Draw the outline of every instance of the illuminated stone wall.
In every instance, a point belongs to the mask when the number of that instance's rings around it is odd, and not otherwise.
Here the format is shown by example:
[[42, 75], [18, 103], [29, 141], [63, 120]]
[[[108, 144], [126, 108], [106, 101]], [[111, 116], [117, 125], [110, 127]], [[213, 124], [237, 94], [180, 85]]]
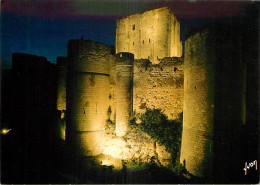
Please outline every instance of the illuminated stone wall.
[[132, 115], [133, 107], [133, 71], [134, 55], [130, 53], [119, 53], [115, 56], [117, 56], [116, 75], [116, 103], [117, 101], [116, 108], [116, 135], [119, 136], [123, 136], [127, 133], [129, 121]]
[[109, 106], [109, 86], [110, 62], [113, 58], [110, 47], [103, 44], [85, 40], [70, 40], [68, 46], [68, 57], [69, 61], [68, 72], [69, 77], [67, 95], [68, 93], [67, 106], [67, 114], [68, 120], [66, 138], [71, 143], [76, 146], [77, 151], [79, 154], [90, 155], [99, 155], [102, 151], [104, 129], [107, 118], [107, 113]]
[[[124, 137], [115, 137], [115, 124], [108, 124], [105, 131], [105, 136], [104, 149], [103, 154], [115, 158], [120, 159], [120, 165], [122, 159], [132, 161], [133, 159], [139, 162], [150, 162], [151, 158], [155, 158], [155, 162], [165, 166], [169, 165], [171, 161], [171, 155], [166, 150], [165, 146], [160, 145], [153, 140], [149, 135], [141, 131], [140, 129], [133, 125], [130, 125], [126, 134]], [[110, 161], [113, 165], [115, 164], [111, 161]], [[115, 167], [116, 169], [116, 164]]]
[[[185, 165], [186, 169], [195, 176], [204, 177], [217, 180], [219, 178], [233, 176], [229, 171], [239, 173], [239, 152], [241, 149], [238, 143], [240, 126], [244, 123], [243, 115], [244, 115], [244, 92], [245, 84], [244, 86], [245, 69], [242, 62], [241, 51], [241, 43], [238, 42], [239, 34], [239, 29], [231, 28], [227, 26], [216, 25], [203, 30], [189, 37], [185, 42], [184, 88], [183, 129], [181, 152], [180, 162]], [[233, 164], [231, 168], [227, 168], [228, 163]]]
[[170, 8], [165, 7], [145, 12], [141, 14], [132, 15], [121, 19], [117, 20], [116, 41], [116, 53], [123, 52], [129, 52], [134, 54], [136, 59], [149, 59], [151, 62], [156, 64], [159, 63], [159, 59], [166, 57], [182, 57], [182, 43], [180, 40], [180, 23], [174, 15]]
[[57, 106], [57, 110], [61, 111], [60, 112], [60, 118], [58, 121], [57, 130], [58, 136], [60, 139], [65, 140], [66, 120], [65, 122], [66, 106], [66, 85], [67, 67], [67, 57], [57, 57], [57, 61], [56, 65], [58, 74], [57, 89], [57, 103], [56, 101]]
[[208, 50], [209, 47], [208, 42], [208, 32], [204, 32], [200, 34], [198, 33], [185, 41], [185, 55], [184, 62], [185, 60], [184, 81], [184, 96], [183, 119], [183, 130], [181, 152], [181, 157], [180, 159], [181, 163], [185, 164], [188, 171], [196, 176], [204, 176], [207, 170], [211, 170], [209, 159], [207, 158], [211, 157], [212, 137], [214, 118], [214, 109], [215, 83], [214, 58], [210, 58], [216, 54], [209, 53], [213, 50]]
[[67, 58], [65, 57], [57, 57], [57, 64], [56, 64], [58, 72], [58, 79], [57, 96], [57, 110], [64, 111], [62, 110], [66, 110], [66, 83], [67, 65]]
[[135, 60], [134, 69], [134, 76], [133, 99], [133, 109], [136, 114], [141, 114], [146, 112], [146, 108], [162, 109], [168, 118], [172, 120], [178, 118], [179, 114], [183, 111], [183, 82], [184, 78], [183, 67], [183, 58], [166, 58], [162, 60], [160, 64], [152, 64], [147, 60]]

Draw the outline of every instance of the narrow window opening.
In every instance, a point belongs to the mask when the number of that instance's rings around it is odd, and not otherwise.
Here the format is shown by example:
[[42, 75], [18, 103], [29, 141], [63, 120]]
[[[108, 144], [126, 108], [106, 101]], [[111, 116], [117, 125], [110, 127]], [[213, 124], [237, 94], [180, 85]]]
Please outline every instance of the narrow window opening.
[[174, 67], [174, 72], [178, 71], [177, 70], [177, 67]]
[[144, 41], [143, 39], [143, 43], [144, 45]]
[[134, 31], [135, 29], [135, 23], [132, 28]]
[[150, 40], [149, 38], [149, 42], [150, 44]]
[[133, 44], [134, 46], [134, 41]]
[[196, 86], [194, 86], [194, 87], [196, 91]]

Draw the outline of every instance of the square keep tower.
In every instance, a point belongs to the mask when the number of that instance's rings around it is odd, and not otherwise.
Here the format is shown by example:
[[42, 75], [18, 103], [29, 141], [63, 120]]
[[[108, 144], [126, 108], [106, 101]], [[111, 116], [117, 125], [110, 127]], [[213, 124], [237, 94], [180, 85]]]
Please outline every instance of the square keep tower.
[[148, 59], [155, 64], [159, 63], [160, 59], [167, 57], [182, 57], [182, 43], [180, 40], [180, 24], [170, 8], [164, 7], [139, 14], [131, 15], [127, 17], [117, 20], [116, 41], [116, 53], [123, 52], [128, 52], [133, 53], [136, 59]]

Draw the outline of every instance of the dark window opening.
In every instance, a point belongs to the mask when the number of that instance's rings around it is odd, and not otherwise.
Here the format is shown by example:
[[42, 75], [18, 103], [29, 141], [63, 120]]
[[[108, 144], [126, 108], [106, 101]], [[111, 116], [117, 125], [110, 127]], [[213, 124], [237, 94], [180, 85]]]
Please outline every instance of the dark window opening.
[[135, 23], [132, 28], [134, 31], [135, 29]]
[[174, 67], [174, 72], [178, 71], [177, 70], [177, 67]]
[[149, 38], [149, 42], [150, 44], [150, 40]]
[[194, 86], [194, 87], [196, 91], [196, 86]]
[[134, 41], [133, 44], [134, 46]]
[[143, 43], [144, 45], [144, 41], [143, 39]]

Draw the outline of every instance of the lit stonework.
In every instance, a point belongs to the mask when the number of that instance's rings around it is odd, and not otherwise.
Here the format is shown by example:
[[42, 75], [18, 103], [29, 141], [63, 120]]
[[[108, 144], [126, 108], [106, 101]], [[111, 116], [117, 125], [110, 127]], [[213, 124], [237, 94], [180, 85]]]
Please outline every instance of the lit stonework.
[[206, 32], [202, 34], [196, 34], [185, 41], [185, 54], [184, 87], [183, 127], [182, 143], [181, 150], [181, 156], [180, 160], [182, 164], [184, 164], [188, 171], [194, 175], [200, 177], [205, 176], [205, 173], [209, 173], [212, 166], [211, 161], [213, 146], [212, 136], [213, 132], [214, 114], [215, 79], [214, 66], [214, 61], [209, 62], [213, 54], [207, 51], [208, 46], [207, 37], [208, 33]]
[[117, 96], [116, 103], [117, 101], [116, 108], [116, 135], [119, 136], [124, 136], [126, 133], [128, 128], [128, 124], [132, 114], [133, 108], [133, 69], [134, 55], [130, 53], [118, 53], [117, 56], [116, 77], [116, 90]]
[[65, 57], [57, 57], [57, 61], [58, 77], [57, 101], [57, 110], [64, 111], [66, 110], [66, 83], [67, 65], [67, 58]]
[[[137, 158], [145, 160], [154, 156], [158, 156], [160, 163], [164, 165], [168, 165], [171, 157], [164, 146], [161, 146], [152, 139], [146, 134], [134, 128], [129, 124], [132, 118], [138, 118], [148, 108], [162, 109], [169, 119], [177, 119], [182, 112], [183, 100], [183, 58], [169, 56], [181, 56], [182, 52], [179, 31], [179, 23], [169, 8], [162, 8], [139, 15], [133, 15], [144, 19], [148, 18], [150, 15], [157, 19], [156, 24], [146, 22], [154, 33], [146, 33], [142, 37], [146, 37], [147, 43], [143, 42], [141, 58], [148, 58], [146, 59], [135, 59], [135, 53], [125, 51], [119, 52], [118, 46], [125, 41], [117, 41], [117, 54], [113, 54], [112, 48], [104, 44], [82, 39], [69, 41], [68, 48], [66, 116], [67, 125], [66, 130], [66, 142], [74, 147], [76, 153], [85, 156], [96, 156], [100, 154], [108, 155], [114, 158], [125, 159]], [[150, 56], [159, 55], [154, 62]], [[153, 51], [147, 55], [148, 51]], [[147, 37], [151, 34], [152, 37]]]
[[180, 40], [180, 23], [174, 15], [170, 8], [165, 7], [145, 12], [141, 14], [132, 15], [118, 20], [117, 22], [116, 41], [116, 53], [123, 52], [129, 52], [134, 54], [136, 59], [149, 59], [153, 63], [158, 64], [160, 59], [167, 57], [182, 57], [182, 43]]
[[[239, 135], [241, 127], [244, 123], [245, 108], [245, 67], [241, 57], [242, 53], [242, 46], [241, 41], [236, 39], [241, 37], [241, 33], [235, 28], [225, 25], [213, 25], [187, 38], [185, 42], [184, 89], [183, 128], [180, 162], [184, 165], [189, 172], [194, 175], [200, 177], [205, 177], [210, 179], [214, 176], [215, 180], [224, 176], [230, 176], [229, 172], [238, 170], [240, 161], [238, 153], [239, 151]], [[234, 164], [226, 170], [226, 164]]]
[[107, 111], [109, 107], [109, 67], [112, 56], [111, 54], [111, 48], [103, 44], [90, 41], [80, 40], [71, 40], [68, 45], [68, 58], [69, 62], [68, 69], [69, 82], [68, 87], [67, 115], [68, 119], [67, 133], [69, 142], [76, 145], [78, 153], [86, 155], [97, 155], [101, 153], [103, 149], [103, 141], [104, 129], [107, 118]]

